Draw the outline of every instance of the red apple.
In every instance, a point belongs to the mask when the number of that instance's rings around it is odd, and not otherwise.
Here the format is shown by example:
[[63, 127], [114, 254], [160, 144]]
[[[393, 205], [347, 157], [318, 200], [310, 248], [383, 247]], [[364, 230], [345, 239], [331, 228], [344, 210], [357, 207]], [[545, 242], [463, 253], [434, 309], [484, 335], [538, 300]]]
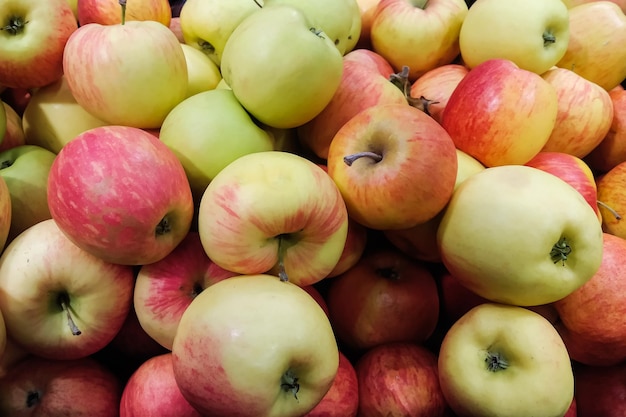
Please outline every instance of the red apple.
[[623, 417], [626, 413], [626, 379], [623, 377], [626, 372], [626, 363], [623, 362], [612, 366], [586, 366], [582, 365], [574, 367], [576, 384], [575, 387], [576, 409], [577, 412], [576, 417]]
[[498, 59], [490, 59], [474, 67], [460, 82], [451, 95], [442, 116], [442, 125], [450, 135], [456, 147], [474, 157], [487, 167], [501, 165], [524, 164], [540, 151], [547, 141], [555, 125], [558, 107], [557, 94], [555, 88], [537, 74], [520, 68], [510, 60]]
[[443, 417], [447, 411], [447, 406], [439, 383], [437, 361], [436, 355], [431, 351], [419, 345], [404, 343], [389, 343], [372, 348], [359, 358], [355, 364], [359, 387], [359, 417], [398, 416], [433, 417]]
[[433, 119], [420, 110], [405, 104], [380, 104], [363, 110], [342, 126], [333, 139], [328, 153], [328, 172], [337, 185], [345, 201], [350, 217], [366, 227], [380, 230], [408, 228], [431, 219], [444, 208], [452, 194], [457, 172], [457, 158], [455, 146], [447, 132]]
[[4, 102], [2, 102], [6, 115], [6, 132], [0, 144], [0, 152], [17, 146], [26, 144], [24, 130], [22, 124], [22, 117], [17, 113], [13, 107]]
[[81, 248], [101, 258], [114, 263], [140, 265], [156, 262], [171, 252], [185, 237], [191, 226], [194, 207], [190, 186], [182, 164], [168, 147], [152, 135], [140, 129], [122, 126], [105, 126], [88, 130], [66, 144], [56, 157], [49, 174], [48, 183], [48, 203], [52, 217], [67, 236]]
[[[107, 25], [119, 24], [122, 20], [122, 11], [119, 0], [79, 0], [77, 3], [77, 17], [81, 25], [92, 23]], [[125, 3], [125, 18], [127, 21], [136, 20], [151, 20], [159, 22], [168, 27], [173, 16], [169, 0], [132, 0]]]
[[431, 336], [437, 324], [439, 316], [439, 297], [435, 279], [426, 266], [394, 249], [377, 248], [366, 253], [357, 264], [341, 275], [333, 279], [329, 285], [326, 299], [330, 314], [330, 319], [338, 339], [351, 348], [363, 350], [389, 342], [423, 342]]
[[626, 222], [623, 217], [626, 216], [626, 161], [617, 165], [607, 172], [599, 177], [596, 182], [597, 190], [597, 198], [600, 203], [599, 206], [602, 219], [603, 231], [626, 239]]
[[138, 367], [130, 377], [124, 386], [119, 407], [119, 417], [198, 417], [202, 416], [182, 395], [174, 377], [171, 352], [149, 358]]
[[613, 115], [611, 127], [606, 135], [596, 147], [584, 158], [591, 168], [600, 173], [605, 173], [620, 163], [626, 161], [626, 91], [622, 88], [610, 91], [609, 96], [613, 105]]

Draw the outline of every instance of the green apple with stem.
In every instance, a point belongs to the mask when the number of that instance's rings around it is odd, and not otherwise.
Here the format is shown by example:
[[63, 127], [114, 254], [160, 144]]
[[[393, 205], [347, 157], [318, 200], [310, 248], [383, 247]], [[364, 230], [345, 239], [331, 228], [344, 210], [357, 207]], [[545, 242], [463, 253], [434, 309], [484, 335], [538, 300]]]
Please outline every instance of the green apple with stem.
[[49, 150], [35, 145], [21, 145], [16, 147], [0, 152], [0, 175], [7, 184], [11, 198], [12, 212], [11, 225], [8, 238], [8, 242], [12, 240], [19, 234], [31, 226], [41, 221], [52, 218], [50, 212], [47, 201], [47, 183], [50, 170], [56, 154]]

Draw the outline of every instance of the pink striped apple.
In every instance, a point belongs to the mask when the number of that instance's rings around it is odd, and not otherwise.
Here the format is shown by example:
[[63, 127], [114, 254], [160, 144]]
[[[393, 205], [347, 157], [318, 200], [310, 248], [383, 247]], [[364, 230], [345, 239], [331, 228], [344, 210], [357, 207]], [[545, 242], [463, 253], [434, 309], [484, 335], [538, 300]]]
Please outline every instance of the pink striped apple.
[[626, 90], [622, 89], [613, 89], [609, 93], [613, 106], [613, 117], [610, 129], [602, 140], [585, 158], [590, 167], [598, 173], [606, 173], [620, 163], [626, 161]]
[[[96, 23], [104, 25], [111, 25], [121, 23], [122, 17], [121, 9], [119, 0], [81, 0], [77, 2], [77, 17], [81, 25], [85, 25], [91, 23]], [[150, 20], [159, 22], [168, 27], [172, 17], [172, 10], [168, 0], [129, 0], [126, 5], [125, 18], [127, 21], [136, 20]]]

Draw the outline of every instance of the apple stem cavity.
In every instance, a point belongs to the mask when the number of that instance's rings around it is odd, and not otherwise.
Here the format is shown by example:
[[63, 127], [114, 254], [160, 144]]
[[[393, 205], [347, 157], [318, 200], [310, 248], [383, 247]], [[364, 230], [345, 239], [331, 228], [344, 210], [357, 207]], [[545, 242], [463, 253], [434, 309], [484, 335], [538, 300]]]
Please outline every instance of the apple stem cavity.
[[73, 319], [69, 305], [69, 296], [65, 293], [61, 293], [58, 297], [58, 301], [62, 309], [66, 314], [69, 327], [73, 335], [76, 336], [81, 335], [82, 333], [75, 323]]
[[550, 45], [555, 43], [556, 42], [556, 38], [553, 33], [549, 30], [548, 30], [543, 33], [544, 47], [548, 47]]
[[121, 7], [122, 18], [121, 19], [121, 24], [124, 25], [126, 20], [126, 8], [127, 0], [119, 0], [119, 3]]
[[621, 220], [622, 218], [622, 216], [614, 209], [605, 203], [601, 201], [597, 201], [597, 203], [600, 207], [601, 206], [607, 210], [614, 216], [616, 220]]
[[170, 221], [167, 215], [165, 215], [157, 225], [155, 229], [155, 235], [157, 236], [161, 236], [171, 232], [172, 230], [172, 226]]
[[429, 107], [432, 103], [437, 105], [438, 101], [430, 100], [421, 95], [419, 98], [412, 97], [410, 91], [411, 87], [411, 83], [409, 79], [409, 66], [403, 66], [402, 71], [398, 73], [393, 74], [389, 77], [389, 81], [402, 91], [409, 105], [418, 109], [430, 116]]
[[497, 372], [501, 370], [507, 369], [509, 365], [507, 360], [503, 358], [501, 354], [496, 352], [494, 353], [488, 351], [485, 360], [486, 365], [488, 370], [492, 372]]
[[412, 0], [411, 2], [413, 6], [421, 9], [425, 9], [427, 7], [429, 0]]
[[379, 162], [383, 159], [382, 155], [377, 153], [368, 151], [363, 151], [365, 152], [360, 152], [346, 156], [343, 159], [346, 165], [350, 166], [357, 160], [361, 158], [371, 158], [375, 163]]
[[571, 246], [567, 243], [567, 239], [565, 237], [561, 237], [557, 243], [555, 243], [550, 253], [551, 259], [555, 264], [561, 261], [563, 266], [565, 265], [565, 261], [568, 259], [568, 255], [570, 255], [572, 250]]
[[25, 26], [30, 21], [25, 21], [20, 17], [16, 16], [12, 16], [8, 18], [8, 23], [4, 26], [0, 28], [0, 30], [5, 31], [11, 35], [17, 35], [21, 34], [24, 30]]
[[292, 393], [295, 399], [298, 400], [297, 394], [298, 394], [300, 388], [300, 384], [298, 383], [298, 379], [295, 375], [292, 370], [288, 369], [283, 375], [281, 379], [281, 389], [288, 393]]

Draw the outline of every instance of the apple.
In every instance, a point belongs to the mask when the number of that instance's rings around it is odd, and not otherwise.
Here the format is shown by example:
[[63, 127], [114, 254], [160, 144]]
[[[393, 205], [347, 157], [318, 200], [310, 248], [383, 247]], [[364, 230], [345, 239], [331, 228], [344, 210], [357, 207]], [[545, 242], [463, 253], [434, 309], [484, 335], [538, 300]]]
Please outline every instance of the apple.
[[352, 363], [344, 353], [339, 351], [339, 363], [336, 376], [329, 390], [315, 407], [311, 411], [304, 415], [304, 417], [356, 417], [359, 403], [358, 382], [356, 371]]
[[623, 191], [626, 183], [626, 161], [618, 164], [606, 173], [599, 177], [596, 183], [597, 187], [597, 198], [599, 205], [603, 230], [608, 233], [624, 238], [626, 238], [626, 226], [623, 220], [626, 210], [626, 193]]
[[66, 144], [56, 157], [49, 172], [47, 200], [51, 215], [62, 231], [81, 248], [102, 259], [118, 264], [141, 265], [158, 261], [171, 252], [183, 239], [191, 227], [194, 208], [191, 190], [183, 167], [173, 152], [156, 137], [141, 129], [124, 126], [106, 126], [88, 130]]
[[410, 89], [410, 97], [424, 97], [428, 102], [427, 109], [427, 113], [438, 122], [441, 123], [443, 111], [447, 104], [450, 96], [459, 83], [470, 70], [464, 65], [451, 63], [438, 66], [426, 72], [411, 84]]
[[0, 414], [7, 416], [35, 416], [48, 417], [64, 415], [99, 417], [119, 417], [119, 403], [122, 391], [121, 382], [111, 371], [92, 358], [83, 358], [71, 360], [54, 360], [37, 357], [31, 357], [12, 367], [4, 378], [0, 379]]
[[223, 268], [241, 274], [276, 273], [283, 280], [288, 280], [301, 286], [311, 285], [325, 278], [336, 266], [343, 252], [347, 236], [348, 216], [345, 204], [337, 187], [331, 178], [321, 167], [299, 155], [280, 151], [254, 152], [240, 157], [221, 170], [208, 185], [201, 199], [198, 214], [198, 231], [204, 248], [210, 259]]
[[623, 399], [626, 395], [626, 382], [623, 376], [626, 371], [626, 363], [623, 362], [612, 366], [591, 366], [579, 365], [574, 368], [576, 385], [575, 390], [577, 417], [593, 417], [597, 416], [614, 417], [622, 417], [626, 412], [626, 403]]
[[342, 55], [335, 46], [332, 39], [311, 21], [306, 14], [294, 6], [284, 5], [275, 5], [263, 8], [249, 15], [233, 30], [224, 47], [220, 65], [222, 76], [246, 110], [259, 121], [267, 125], [280, 128], [293, 128], [308, 122], [321, 112], [330, 101], [341, 81], [343, 65]]
[[359, 391], [359, 417], [372, 417], [386, 415], [443, 417], [448, 410], [439, 382], [438, 375], [437, 356], [431, 351], [420, 345], [412, 343], [387, 343], [368, 350], [357, 360], [354, 366], [357, 374]]
[[316, 116], [312, 120], [297, 128], [298, 138], [305, 148], [309, 149], [318, 157], [325, 160], [328, 156], [328, 150], [333, 139], [338, 130], [355, 115], [365, 109], [378, 104], [407, 104], [407, 99], [403, 91], [390, 81], [390, 77], [394, 74], [394, 70], [385, 58], [371, 50], [363, 49], [356, 49], [343, 56], [343, 69], [341, 81], [328, 105]]
[[183, 313], [195, 297], [207, 287], [227, 278], [238, 274], [223, 269], [210, 260], [204, 251], [198, 232], [190, 231], [180, 244], [168, 255], [160, 261], [141, 266], [136, 279], [134, 291], [134, 305], [138, 320], [144, 331], [165, 348], [171, 350], [174, 338], [178, 324]]
[[110, 124], [130, 126], [140, 128], [159, 128], [169, 111], [186, 97], [188, 85], [188, 75], [185, 55], [179, 41], [169, 27], [154, 21], [125, 21], [120, 24], [104, 25], [93, 23], [82, 26], [74, 32], [65, 45], [63, 57], [63, 69], [69, 88], [77, 103], [94, 116]]
[[564, 416], [574, 397], [574, 375], [566, 347], [553, 325], [541, 315], [522, 307], [495, 303], [483, 303], [471, 309], [449, 328], [442, 341], [439, 352], [438, 367], [440, 384], [448, 405], [458, 415], [528, 416], [535, 415]]
[[[168, 26], [176, 36], [179, 41], [181, 44], [185, 44], [184, 36], [182, 30], [180, 19], [180, 16], [178, 15], [175, 16], [173, 15]], [[213, 63], [216, 65], [218, 64]], [[190, 46], [192, 45], [187, 45]]]
[[345, 201], [350, 217], [366, 227], [380, 230], [409, 228], [433, 218], [447, 203], [453, 191], [457, 168], [457, 158], [454, 144], [447, 132], [435, 121], [420, 110], [406, 104], [383, 104], [370, 107], [358, 113], [340, 128], [330, 144], [327, 163], [329, 174], [337, 185]]
[[10, 105], [3, 101], [1, 101], [3, 109], [4, 107], [6, 122], [6, 128], [4, 137], [0, 145], [0, 151], [8, 150], [13, 147], [25, 144], [25, 136], [22, 122], [22, 118]]
[[351, 268], [331, 281], [327, 290], [326, 299], [332, 324], [337, 338], [349, 348], [363, 351], [385, 343], [396, 342], [410, 342], [421, 343], [425, 341], [433, 334], [439, 318], [439, 297], [436, 281], [426, 265], [391, 248], [378, 248], [369, 251]]
[[600, 221], [602, 221], [597, 196], [597, 187], [595, 177], [590, 167], [581, 159], [568, 153], [560, 152], [541, 151], [524, 165], [539, 169], [552, 174], [560, 178], [579, 191], [588, 203], [594, 210]]
[[32, 226], [15, 238], [5, 249], [0, 258], [0, 309], [3, 313], [8, 333], [16, 342], [35, 355], [52, 359], [74, 359], [90, 355], [100, 350], [110, 342], [122, 326], [130, 308], [134, 278], [132, 268], [104, 261], [79, 248], [68, 239], [52, 219], [48, 219]]
[[356, 0], [357, 5], [358, 4], [361, 16], [361, 31], [355, 49], [361, 49], [372, 50], [371, 37], [371, 27], [377, 6], [380, 0]]
[[624, 268], [626, 260], [626, 239], [605, 233], [604, 238], [602, 263], [596, 274], [583, 286], [562, 299], [553, 303], [559, 317], [558, 328], [562, 335], [572, 359], [584, 364], [602, 366], [611, 366], [626, 360], [626, 324], [625, 315], [626, 285]]
[[80, 134], [92, 128], [109, 125], [105, 122], [92, 115], [80, 105], [76, 101], [70, 90], [65, 76], [62, 76], [59, 80], [40, 88], [33, 92], [24, 110], [22, 117], [22, 122], [26, 144], [39, 146], [57, 154], [65, 144]]
[[558, 109], [558, 100], [556, 89], [537, 74], [520, 68], [514, 62], [504, 59], [490, 59], [470, 70], [453, 91], [443, 112], [441, 123], [453, 140], [457, 148], [469, 154], [488, 167], [501, 165], [524, 164], [543, 148], [555, 126]]
[[555, 64], [559, 67], [572, 70], [586, 79], [599, 85], [607, 91], [620, 84], [626, 77], [626, 51], [622, 46], [626, 41], [626, 15], [618, 5], [610, 1], [593, 1], [569, 9], [569, 18], [570, 38], [565, 55]]
[[160, 130], [160, 140], [169, 147], [181, 162], [191, 186], [195, 203], [199, 202], [207, 186], [224, 167], [239, 157], [250, 153], [273, 150], [274, 143], [269, 133], [257, 125], [236, 98], [232, 90], [226, 89], [214, 89], [199, 93], [186, 99], [173, 108], [164, 120]]
[[587, 156], [605, 137], [611, 127], [614, 112], [613, 103], [609, 94], [604, 88], [584, 78], [572, 70], [557, 67], [553, 67], [541, 75], [543, 79], [555, 87], [558, 99], [558, 109], [556, 122], [548, 140], [544, 146], [542, 151], [564, 152], [580, 158]]
[[183, 396], [203, 415], [227, 415], [232, 417], [255, 416], [301, 416], [312, 410], [322, 399], [331, 387], [338, 370], [339, 352], [329, 319], [318, 303], [299, 286], [270, 275], [242, 275], [223, 280], [205, 289], [195, 298], [182, 315], [172, 348], [174, 376]]
[[148, 359], [135, 370], [126, 383], [122, 391], [119, 409], [119, 417], [203, 417], [200, 413], [190, 405], [182, 395], [174, 377], [171, 352], [155, 356]]
[[[121, 23], [122, 19], [122, 14], [119, 0], [79, 0], [77, 6], [77, 14], [78, 20], [81, 26], [91, 23], [95, 23], [105, 25], [112, 25]], [[172, 9], [168, 0], [132, 0], [129, 2], [125, 2], [125, 17], [126, 21], [137, 20], [141, 21], [146, 20], [156, 21], [168, 27], [172, 17]]]
[[408, 67], [409, 72], [408, 79], [413, 81], [426, 72], [438, 66], [451, 63], [459, 54], [459, 34], [463, 23], [468, 13], [468, 7], [464, 0], [382, 0], [377, 4], [372, 20], [370, 34], [372, 49], [387, 59], [396, 71], [400, 71], [404, 66]]
[[568, 9], [561, 0], [527, 0], [521, 3], [515, 0], [478, 0], [470, 8], [460, 30], [459, 37], [460, 52], [464, 63], [471, 68], [491, 59], [506, 59], [512, 61], [520, 68], [538, 74], [542, 74], [556, 64], [565, 54], [568, 47], [570, 35]]
[[533, 167], [521, 165], [512, 165], [488, 168], [467, 178], [455, 191], [445, 211], [437, 232], [437, 241], [443, 264], [463, 285], [479, 295], [492, 301], [523, 306], [546, 304], [564, 297], [587, 282], [597, 272], [602, 260], [602, 229], [595, 212], [579, 191], [557, 176]]
[[14, 211], [11, 200], [11, 193], [7, 181], [0, 175], [0, 254], [4, 249], [8, 242], [13, 215], [18, 216]]
[[626, 90], [622, 90], [617, 89], [609, 92], [609, 96], [612, 102], [613, 110], [613, 116], [609, 130], [606, 135], [600, 142], [585, 158], [589, 166], [599, 173], [606, 173], [620, 163], [626, 161]]
[[[570, 9], [581, 4], [584, 4], [596, 1], [599, 1], [597, 0], [562, 0], [565, 5]], [[607, 0], [617, 4], [626, 14], [626, 0]]]
[[263, 7], [272, 7], [276, 5], [286, 5], [293, 6], [301, 10], [314, 26], [322, 31], [327, 35], [338, 50], [343, 55], [353, 50], [358, 42], [361, 31], [361, 11], [356, 0], [318, 0], [314, 1], [308, 0], [264, 0]]
[[64, 49], [71, 34], [77, 30], [77, 22], [67, 0], [0, 0], [0, 25], [3, 40], [0, 44], [0, 84], [7, 87], [31, 89], [44, 86], [59, 79], [63, 73], [63, 68], [62, 64]]
[[354, 266], [361, 258], [366, 249], [368, 241], [368, 229], [356, 221], [349, 217], [348, 220], [348, 227], [345, 245], [339, 260], [336, 265], [327, 276], [327, 278], [339, 276]]
[[2, 354], [0, 354], [0, 380], [6, 376], [10, 369], [20, 362], [25, 359], [35, 357], [21, 346], [16, 343], [10, 336], [5, 333], [6, 337]]
[[186, 0], [183, 4], [179, 14], [181, 28], [185, 43], [205, 53], [216, 65], [220, 66], [224, 46], [235, 28], [249, 15], [259, 10], [261, 5], [253, 0]]
[[56, 156], [53, 152], [35, 145], [20, 145], [4, 151], [0, 152], [0, 176], [4, 179], [9, 191], [12, 209], [11, 224], [8, 237], [8, 241], [12, 240], [19, 234], [31, 226], [43, 220], [50, 219], [51, 216], [47, 201], [47, 185], [49, 172]]
[[188, 84], [186, 98], [198, 93], [214, 89], [222, 78], [219, 68], [213, 61], [200, 51], [187, 44], [181, 43], [182, 48], [186, 59], [188, 78]]
[[68, 4], [69, 4], [72, 11], [76, 19], [78, 19], [78, 0], [67, 0]]

